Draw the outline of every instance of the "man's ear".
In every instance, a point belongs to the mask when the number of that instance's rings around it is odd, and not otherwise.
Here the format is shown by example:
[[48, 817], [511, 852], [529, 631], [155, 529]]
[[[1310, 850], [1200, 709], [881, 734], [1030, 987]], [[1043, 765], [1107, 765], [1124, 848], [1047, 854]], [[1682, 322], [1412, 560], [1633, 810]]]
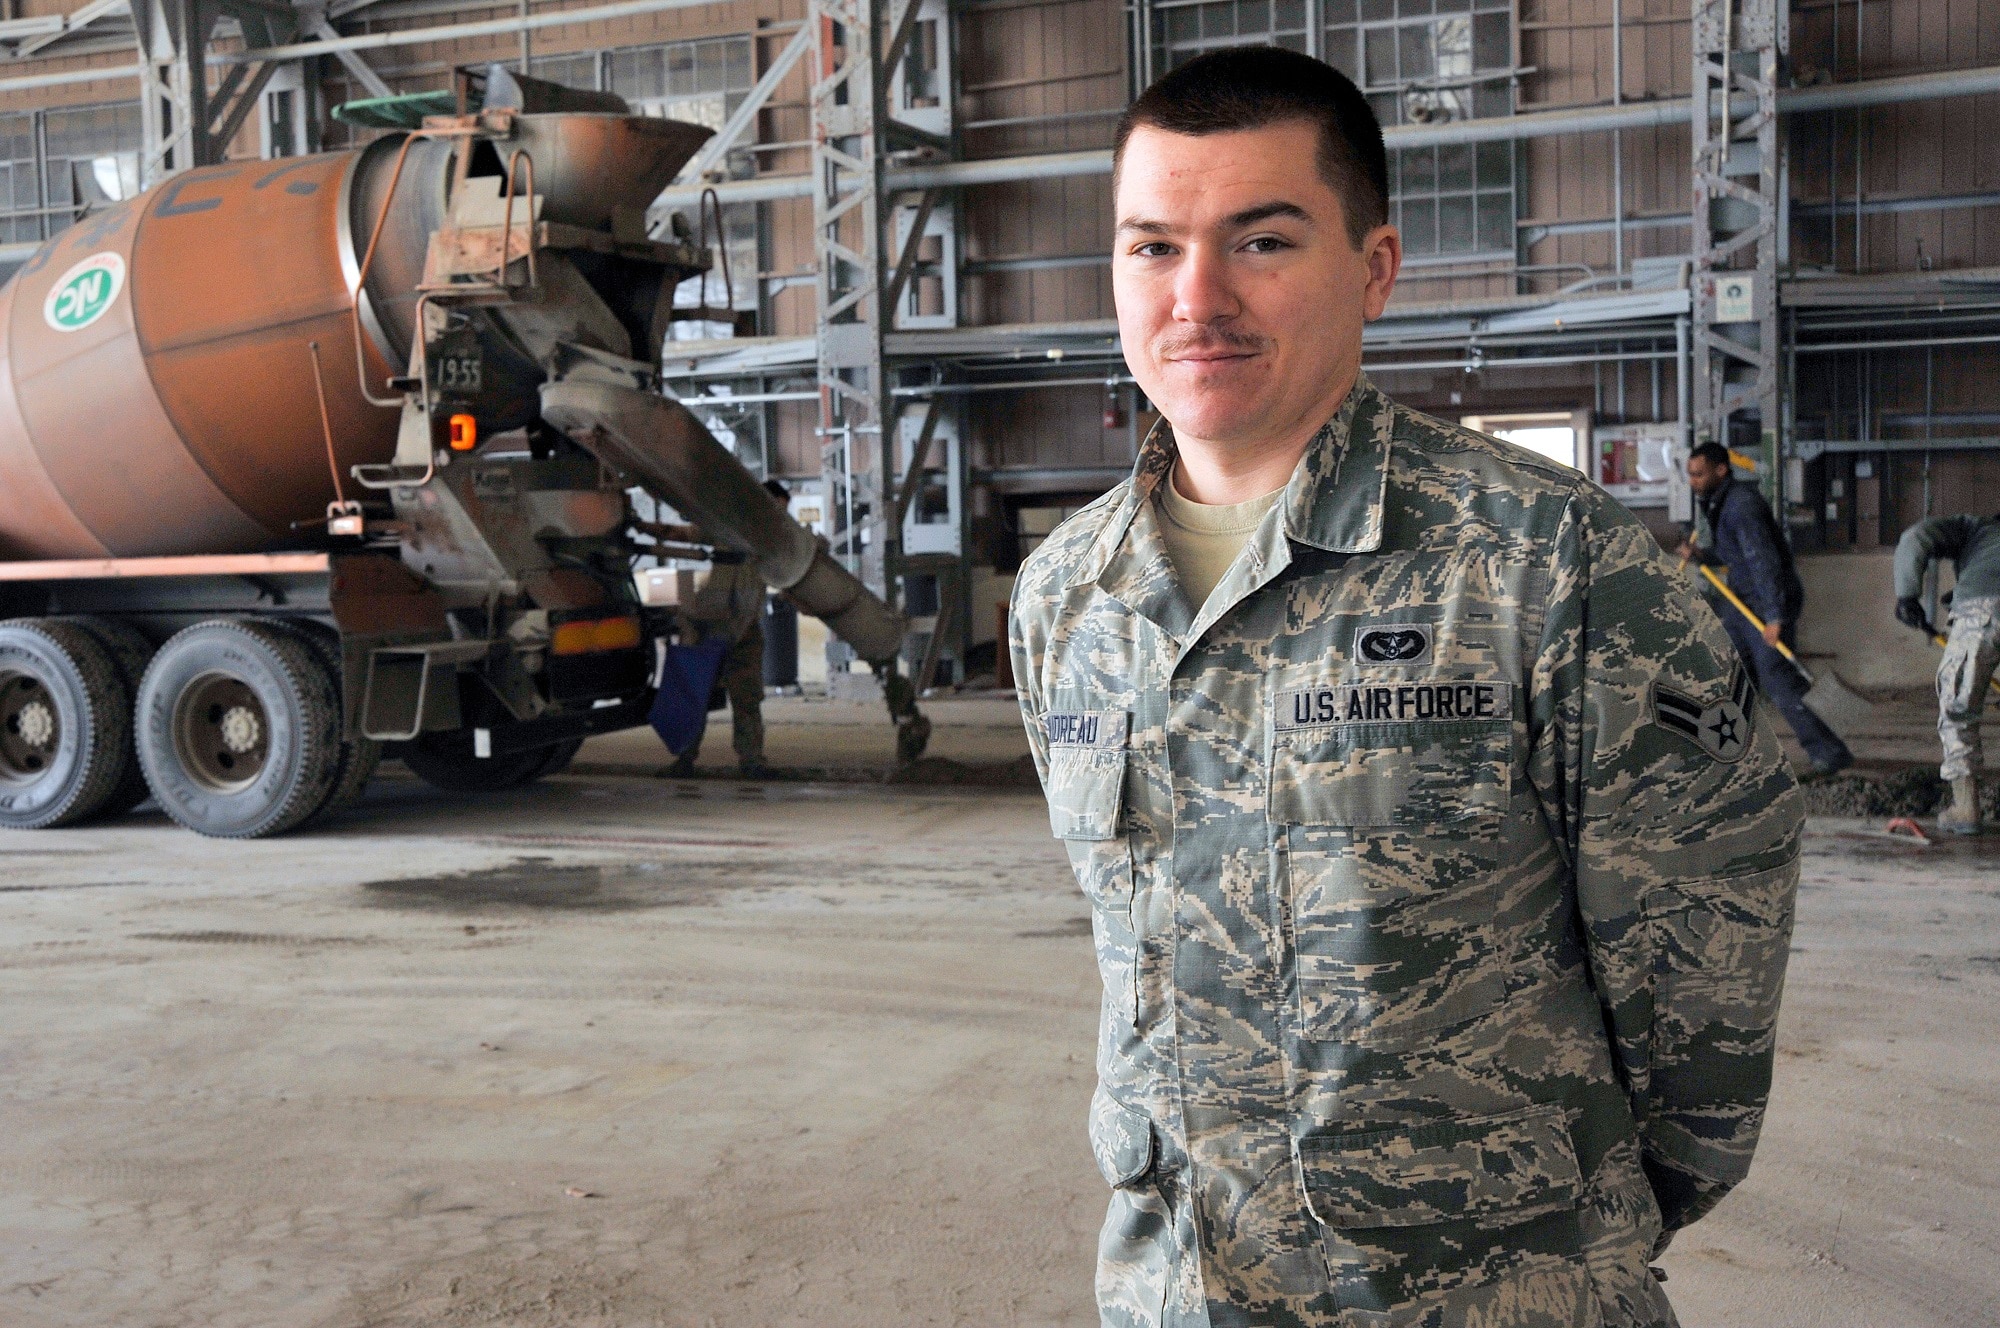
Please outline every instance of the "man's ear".
[[1359, 249], [1369, 271], [1369, 278], [1364, 297], [1364, 317], [1368, 322], [1379, 318], [1385, 309], [1400, 271], [1403, 255], [1400, 234], [1394, 226], [1382, 223], [1365, 235]]

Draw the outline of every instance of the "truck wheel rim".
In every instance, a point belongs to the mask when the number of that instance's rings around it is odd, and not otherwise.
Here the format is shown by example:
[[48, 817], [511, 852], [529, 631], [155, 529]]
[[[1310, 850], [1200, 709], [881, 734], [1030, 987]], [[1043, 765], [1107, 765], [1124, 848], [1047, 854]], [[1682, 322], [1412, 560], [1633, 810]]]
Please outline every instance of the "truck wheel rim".
[[55, 699], [41, 679], [16, 671], [0, 671], [0, 781], [19, 784], [42, 779], [54, 762], [62, 740], [60, 717]]
[[196, 677], [183, 691], [175, 708], [173, 734], [176, 756], [187, 774], [210, 792], [233, 793], [250, 787], [262, 772], [269, 757], [270, 720], [255, 692], [240, 679], [213, 671]]

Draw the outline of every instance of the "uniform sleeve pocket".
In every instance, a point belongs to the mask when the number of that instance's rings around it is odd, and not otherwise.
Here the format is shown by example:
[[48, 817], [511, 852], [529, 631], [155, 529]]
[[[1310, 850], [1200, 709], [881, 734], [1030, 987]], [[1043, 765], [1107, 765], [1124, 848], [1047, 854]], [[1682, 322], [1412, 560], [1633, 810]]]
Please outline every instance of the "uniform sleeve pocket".
[[1125, 777], [1127, 751], [1121, 748], [1057, 748], [1052, 752], [1048, 785], [1048, 799], [1052, 832], [1057, 839], [1091, 841], [1117, 838]]
[[1095, 1161], [1106, 1183], [1117, 1189], [1130, 1184], [1150, 1171], [1153, 1160], [1153, 1139], [1150, 1121], [1145, 1115], [1116, 1101], [1100, 1086], [1093, 1095], [1090, 1120], [1090, 1141]]
[[1298, 1150], [1313, 1215], [1324, 1225], [1337, 1228], [1401, 1227], [1507, 1215], [1526, 1217], [1576, 1204], [1580, 1189], [1580, 1174], [1561, 1107], [1552, 1103], [1501, 1116], [1442, 1121], [1412, 1128], [1302, 1140]]
[[1513, 759], [1512, 726], [1510, 720], [1364, 724], [1281, 734], [1274, 745], [1268, 813], [1275, 823], [1356, 827], [1379, 826], [1434, 826], [1499, 817], [1509, 805]]

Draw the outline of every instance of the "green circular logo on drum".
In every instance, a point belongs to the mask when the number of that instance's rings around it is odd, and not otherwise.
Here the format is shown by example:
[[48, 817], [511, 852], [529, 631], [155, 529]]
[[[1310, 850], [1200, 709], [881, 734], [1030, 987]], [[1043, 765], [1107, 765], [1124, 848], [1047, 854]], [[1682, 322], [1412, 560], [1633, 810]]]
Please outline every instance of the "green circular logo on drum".
[[95, 322], [111, 307], [122, 287], [125, 275], [125, 262], [117, 253], [103, 252], [79, 262], [62, 275], [49, 291], [44, 303], [44, 319], [51, 328], [63, 332], [80, 330]]

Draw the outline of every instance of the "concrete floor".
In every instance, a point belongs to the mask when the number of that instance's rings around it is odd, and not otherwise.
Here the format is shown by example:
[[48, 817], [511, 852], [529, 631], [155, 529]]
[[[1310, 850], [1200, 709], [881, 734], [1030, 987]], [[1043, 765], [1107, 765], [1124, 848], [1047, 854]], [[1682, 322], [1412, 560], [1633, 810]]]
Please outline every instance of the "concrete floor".
[[[323, 833], [251, 845], [201, 841], [144, 812], [115, 827], [0, 837], [0, 1325], [77, 1328], [387, 1328], [1091, 1323], [1091, 1253], [1105, 1195], [1083, 1141], [1098, 991], [1085, 914], [1033, 791], [879, 783], [892, 740], [867, 707], [775, 705], [772, 755], [834, 772], [822, 782], [657, 781], [658, 748], [630, 734], [591, 743], [573, 774], [503, 798], [448, 796], [387, 771], [357, 812]], [[1754, 1328], [2000, 1323], [2000, 860], [1981, 842], [1923, 848], [1831, 821], [1812, 833], [1771, 1118], [1751, 1180], [1665, 1258], [1684, 1323]], [[1004, 701], [939, 705], [938, 770], [1011, 760], [1020, 738]], [[716, 733], [703, 764], [728, 768], [727, 732]]]

